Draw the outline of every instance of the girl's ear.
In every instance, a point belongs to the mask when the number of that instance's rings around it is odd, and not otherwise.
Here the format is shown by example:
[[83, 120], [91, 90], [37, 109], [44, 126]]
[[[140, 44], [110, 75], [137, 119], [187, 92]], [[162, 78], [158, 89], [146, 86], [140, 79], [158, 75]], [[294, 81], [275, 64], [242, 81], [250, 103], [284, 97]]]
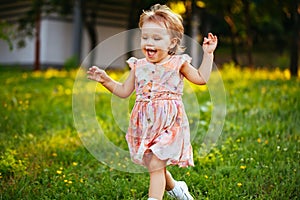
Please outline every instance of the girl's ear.
[[169, 47], [168, 48], [168, 54], [170, 55], [174, 55], [175, 54], [177, 50], [176, 46], [178, 45], [178, 39], [176, 38], [172, 38], [171, 41], [171, 43]]
[[171, 45], [170, 43], [169, 49], [173, 49], [177, 44], [178, 42], [177, 38], [172, 38], [171, 41]]

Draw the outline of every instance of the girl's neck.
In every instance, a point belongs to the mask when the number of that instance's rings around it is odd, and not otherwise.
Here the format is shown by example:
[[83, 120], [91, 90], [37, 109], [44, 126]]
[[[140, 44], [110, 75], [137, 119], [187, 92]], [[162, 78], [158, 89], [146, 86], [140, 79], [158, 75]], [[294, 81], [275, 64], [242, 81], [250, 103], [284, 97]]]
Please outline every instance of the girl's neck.
[[154, 62], [150, 62], [152, 63], [156, 65], [163, 64], [170, 60], [170, 58], [173, 56], [169, 55], [167, 56], [158, 62], [153, 63]]

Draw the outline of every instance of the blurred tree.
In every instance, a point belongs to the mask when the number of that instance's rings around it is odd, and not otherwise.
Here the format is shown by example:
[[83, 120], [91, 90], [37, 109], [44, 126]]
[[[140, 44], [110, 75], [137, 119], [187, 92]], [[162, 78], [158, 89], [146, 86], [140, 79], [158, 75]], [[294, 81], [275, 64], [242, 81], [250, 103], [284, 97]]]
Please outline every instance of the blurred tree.
[[25, 38], [30, 37], [34, 37], [35, 39], [35, 51], [34, 70], [40, 70], [40, 27], [41, 19], [42, 15], [48, 15], [52, 13], [56, 13], [63, 14], [67, 13], [68, 9], [70, 8], [71, 2], [73, 0], [31, 0], [31, 2], [30, 7], [26, 13], [23, 17], [19, 19], [19, 21], [17, 29], [17, 38], [19, 38], [18, 43], [18, 47], [23, 47], [26, 45], [25, 40]]
[[13, 48], [12, 39], [11, 40], [12, 31], [10, 27], [12, 27], [7, 22], [3, 21], [0, 20], [0, 39], [6, 41], [8, 45], [10, 50], [14, 49]]
[[[258, 24], [261, 26], [259, 28], [260, 32], [265, 38], [260, 39], [263, 41], [269, 41], [275, 44], [275, 48], [280, 52], [283, 52], [287, 48], [289, 49], [290, 61], [289, 68], [292, 76], [297, 76], [298, 72], [299, 49], [300, 37], [299, 39], [300, 24], [299, 20], [300, 8], [300, 0], [287, 0], [283, 1], [273, 0], [267, 0], [263, 1], [259, 1], [259, 13], [258, 15], [263, 22]], [[268, 44], [268, 48], [272, 48], [272, 45]]]
[[[81, 56], [82, 36], [83, 30], [82, 32], [83, 26], [83, 12], [85, 9], [85, 5], [84, 0], [74, 0], [73, 11], [73, 40], [72, 45], [73, 43], [72, 50], [72, 57], [74, 61], [74, 66], [72, 67], [76, 67], [80, 65]], [[97, 37], [96, 32], [94, 26], [89, 23], [86, 23], [86, 28], [87, 26], [88, 33], [90, 36], [91, 44], [92, 48], [94, 47], [97, 40], [96, 35]], [[93, 20], [94, 23], [95, 16], [93, 16], [92, 20]], [[94, 57], [92, 57], [91, 62], [93, 61]]]
[[[176, 5], [175, 8], [181, 9], [186, 32], [191, 37], [196, 25], [200, 30], [202, 35], [215, 30], [221, 34], [223, 39], [228, 40], [231, 47], [231, 59], [237, 64], [239, 64], [238, 55], [245, 48], [248, 60], [247, 64], [251, 66], [254, 62], [252, 57], [253, 49], [260, 47], [267, 49], [274, 49], [281, 53], [289, 46], [290, 52], [290, 69], [292, 75], [297, 75], [298, 68], [299, 40], [299, 15], [300, 9], [299, 0], [287, 0], [283, 1], [275, 0], [224, 0], [220, 1], [216, 0], [168, 0], [132, 0], [125, 3], [124, 2], [96, 0], [81, 0], [82, 4], [80, 7], [82, 23], [86, 28], [90, 41], [90, 49], [92, 49], [98, 44], [98, 34], [95, 24], [104, 17], [98, 11], [99, 5], [104, 4], [116, 12], [125, 12], [126, 6], [130, 14], [128, 18], [127, 29], [137, 28], [139, 16], [143, 10], [148, 10], [154, 3], [166, 4], [170, 5], [175, 2], [183, 3], [184, 7], [184, 13], [182, 7]], [[64, 16], [72, 16], [75, 0], [32, 0], [32, 6], [25, 17], [20, 20], [19, 27], [19, 35], [23, 38], [26, 36], [35, 36], [36, 40], [36, 44], [35, 69], [39, 69], [39, 25], [40, 17], [46, 15], [53, 13], [57, 13]], [[0, 23], [0, 37], [5, 38], [1, 31], [2, 26]], [[20, 40], [19, 46], [25, 45], [24, 40]], [[130, 36], [128, 36], [128, 45], [130, 45]], [[123, 6], [124, 10], [120, 11]], [[224, 24], [228, 25], [225, 28]]]
[[248, 65], [251, 67], [253, 67], [253, 59], [252, 55], [253, 43], [253, 36], [254, 32], [252, 27], [252, 23], [253, 19], [251, 15], [253, 15], [255, 9], [252, 8], [255, 7], [255, 4], [249, 0], [242, 0], [243, 6], [243, 14], [245, 27], [246, 39], [246, 48], [248, 60]]
[[25, 46], [25, 38], [29, 36], [31, 37], [35, 36], [35, 55], [34, 66], [34, 70], [40, 70], [40, 23], [41, 13], [43, 9], [43, 1], [36, 0], [32, 0], [32, 3], [30, 8], [27, 12], [25, 16], [20, 19], [19, 22], [17, 30], [17, 37], [20, 38], [18, 42], [18, 46], [21, 47]]
[[[205, 9], [206, 9], [208, 13], [210, 13], [218, 18], [221, 23], [224, 22], [228, 25], [230, 36], [229, 34], [230, 39], [231, 49], [231, 57], [232, 61], [236, 64], [239, 64], [237, 53], [237, 46], [239, 42], [243, 37], [245, 32], [244, 29], [244, 24], [242, 20], [242, 14], [243, 2], [239, 0], [224, 0], [220, 1], [216, 0], [204, 0], [206, 6]], [[224, 29], [223, 32], [227, 32]]]
[[299, 20], [300, 10], [300, 1], [298, 0], [284, 0], [286, 1], [281, 1], [283, 11], [285, 15], [286, 24], [289, 28], [291, 30], [290, 33], [287, 33], [286, 36], [290, 36], [290, 71], [292, 76], [296, 76], [298, 75], [298, 71], [299, 57], [298, 59], [299, 53], [299, 47], [300, 39], [299, 34], [300, 28], [299, 30], [300, 24]]
[[40, 46], [39, 42], [40, 20], [40, 16], [50, 15], [54, 13], [63, 16], [73, 16], [74, 18], [74, 39], [73, 43], [74, 47], [73, 52], [76, 57], [80, 56], [79, 50], [81, 45], [80, 41], [81, 35], [79, 29], [85, 27], [89, 36], [90, 44], [90, 49], [93, 49], [98, 44], [98, 40], [97, 23], [104, 18], [109, 18], [109, 16], [104, 16], [99, 9], [103, 6], [112, 9], [113, 15], [123, 11], [124, 9], [128, 8], [129, 15], [127, 28], [131, 29], [137, 27], [139, 18], [138, 17], [143, 10], [149, 9], [151, 5], [158, 3], [165, 4], [167, 0], [131, 0], [119, 2], [120, 1], [96, 0], [32, 0], [31, 9], [27, 12], [26, 16], [19, 21], [19, 39], [20, 37], [19, 46], [21, 47], [25, 45], [25, 38], [29, 36], [36, 38], [35, 66], [35, 70], [39, 70], [39, 50]]
[[[271, 49], [282, 53], [286, 47], [290, 46], [290, 70], [292, 75], [297, 75], [298, 67], [299, 43], [299, 29], [300, 25], [299, 23], [300, 5], [299, 0], [288, 0], [284, 1], [274, 0], [266, 0], [262, 1], [258, 0], [224, 0], [220, 1], [216, 0], [203, 0], [205, 3], [205, 10], [218, 18], [220, 23], [224, 20], [230, 30], [231, 56], [233, 61], [238, 65], [237, 52], [237, 46], [241, 43], [245, 44], [248, 60], [248, 65], [254, 65], [252, 54], [254, 46], [260, 48]], [[226, 35], [226, 31], [224, 28], [222, 35]]]

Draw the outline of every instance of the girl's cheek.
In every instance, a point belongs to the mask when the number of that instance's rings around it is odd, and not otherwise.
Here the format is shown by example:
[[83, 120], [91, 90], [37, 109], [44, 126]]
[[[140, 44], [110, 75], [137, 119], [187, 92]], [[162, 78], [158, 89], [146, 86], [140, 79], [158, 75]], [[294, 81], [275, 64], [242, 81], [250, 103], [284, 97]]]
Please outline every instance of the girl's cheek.
[[146, 44], [145, 41], [141, 41], [141, 46], [142, 48], [145, 47]]

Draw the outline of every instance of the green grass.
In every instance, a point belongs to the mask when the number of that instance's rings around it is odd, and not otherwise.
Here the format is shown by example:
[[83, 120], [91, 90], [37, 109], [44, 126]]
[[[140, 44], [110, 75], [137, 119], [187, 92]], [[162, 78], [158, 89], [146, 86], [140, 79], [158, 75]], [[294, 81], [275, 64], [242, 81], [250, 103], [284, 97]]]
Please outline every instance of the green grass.
[[[134, 174], [115, 170], [101, 163], [88, 152], [83, 145], [74, 126], [72, 107], [72, 91], [76, 71], [63, 71], [49, 70], [45, 72], [29, 72], [18, 70], [1, 69], [0, 76], [0, 199], [147, 199], [148, 184], [149, 178], [147, 173]], [[299, 166], [300, 152], [300, 79], [290, 79], [287, 72], [261, 70], [254, 72], [250, 70], [225, 66], [221, 71], [227, 93], [227, 114], [222, 134], [216, 145], [207, 156], [203, 156], [199, 153], [203, 144], [197, 140], [193, 140], [195, 167], [185, 169], [174, 167], [169, 168], [175, 178], [185, 180], [188, 184], [195, 199], [298, 199], [300, 195], [300, 170]], [[125, 148], [126, 144], [123, 132], [116, 126], [111, 113], [111, 95], [101, 88], [97, 91], [96, 103], [97, 115], [105, 130], [108, 137], [116, 144]], [[196, 90], [201, 109], [201, 126], [196, 133], [200, 135], [207, 130], [210, 118], [210, 99], [208, 91], [203, 86]], [[115, 77], [119, 75], [112, 73]]]

